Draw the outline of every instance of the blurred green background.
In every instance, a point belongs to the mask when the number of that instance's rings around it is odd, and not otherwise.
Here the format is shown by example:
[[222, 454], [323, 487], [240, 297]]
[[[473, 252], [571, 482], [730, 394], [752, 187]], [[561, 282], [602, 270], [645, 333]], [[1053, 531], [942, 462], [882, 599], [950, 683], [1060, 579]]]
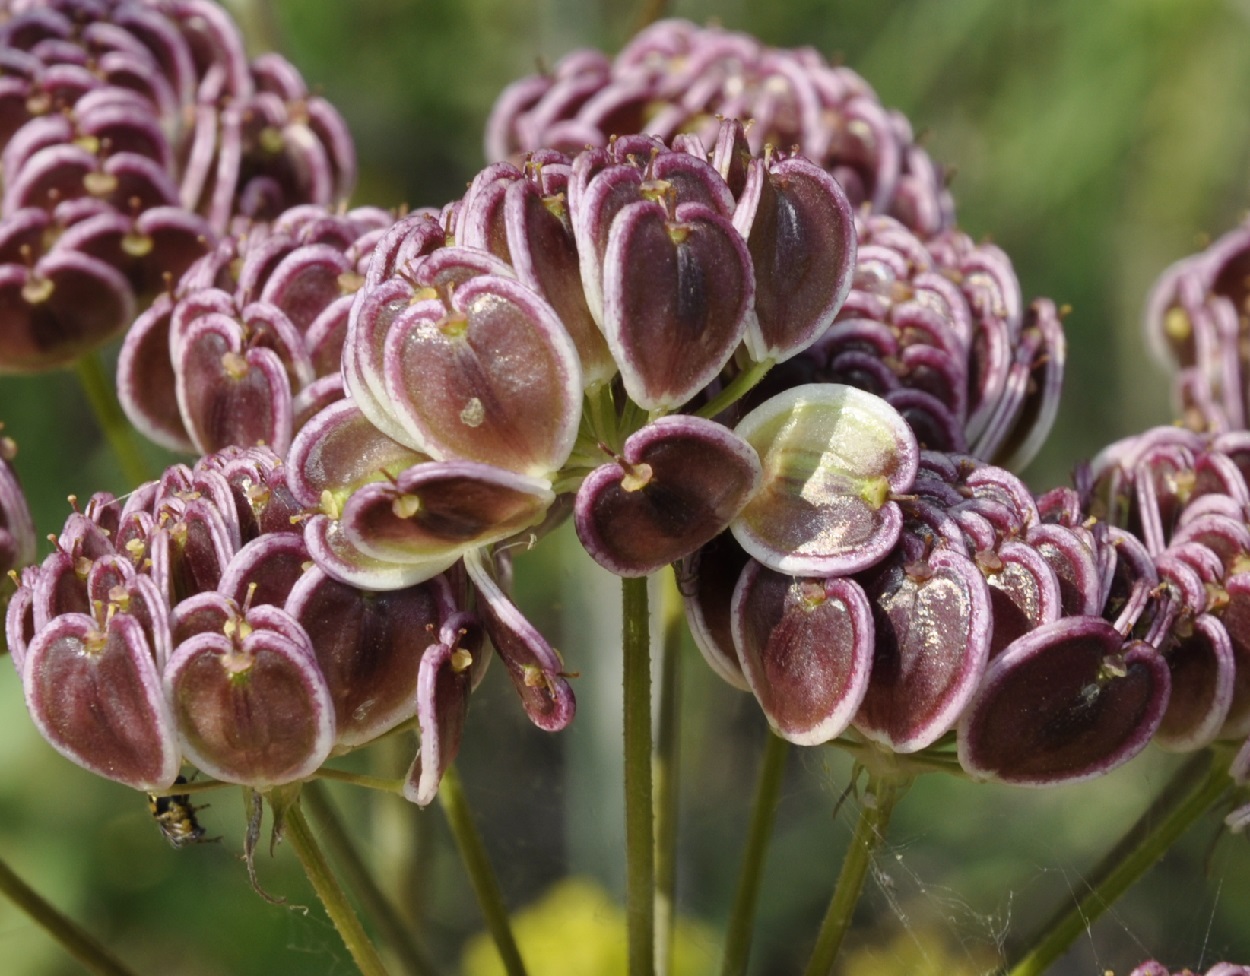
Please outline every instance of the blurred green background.
[[[1171, 418], [1165, 378], [1146, 353], [1138, 325], [1147, 289], [1161, 269], [1238, 222], [1249, 200], [1250, 5], [1240, 0], [745, 0], [672, 4], [669, 13], [751, 32], [773, 46], [810, 45], [866, 75], [887, 105], [907, 112], [935, 159], [952, 168], [961, 227], [1000, 244], [1014, 259], [1026, 296], [1047, 295], [1070, 307], [1067, 390], [1052, 439], [1026, 475], [1036, 490], [1066, 482], [1072, 464], [1111, 440]], [[233, 792], [215, 793], [201, 819], [222, 842], [173, 852], [161, 840], [140, 794], [98, 780], [61, 759], [32, 732], [12, 668], [0, 664], [0, 856], [145, 974], [348, 974], [353, 968], [286, 851], [259, 859], [262, 885], [293, 903], [275, 907], [251, 892], [242, 863], [243, 805]], [[435, 205], [457, 196], [481, 164], [481, 132], [491, 101], [506, 83], [578, 46], [621, 47], [642, 5], [563, 0], [276, 0], [239, 11], [267, 44], [285, 53], [349, 120], [363, 164], [357, 203]], [[1154, 750], [1099, 783], [1035, 792], [927, 777], [905, 799], [868, 889], [848, 951], [846, 973], [981, 972], [1050, 907], [1084, 892], [1083, 872], [1143, 808], [1177, 761]], [[570, 732], [552, 737], [530, 727], [498, 667], [474, 697], [461, 767], [510, 903], [529, 905], [566, 873], [588, 876], [619, 896], [622, 884], [616, 588], [561, 533], [517, 560], [518, 600], [578, 672], [579, 718]], [[680, 910], [690, 918], [691, 965], [715, 972], [765, 729], [754, 702], [720, 684], [690, 647], [684, 663]], [[1250, 963], [1250, 843], [1223, 833], [1217, 816], [1201, 822], [1054, 970], [1061, 973], [1126, 972], [1147, 956], [1198, 969], [1226, 957]], [[752, 973], [782, 976], [800, 971], [853, 823], [853, 801], [838, 807], [850, 764], [832, 749], [792, 751], [765, 887]], [[348, 824], [450, 975], [481, 921], [438, 812], [335, 790]], [[71, 374], [0, 381], [0, 417], [21, 448], [17, 462], [43, 535], [60, 529], [67, 493], [126, 489]], [[78, 972], [32, 923], [0, 903], [0, 969], [14, 976]], [[566, 900], [539, 915], [550, 933], [530, 963], [533, 976], [572, 976], [558, 933], [583, 942], [597, 931]], [[364, 761], [375, 771], [407, 760], [394, 753]]]

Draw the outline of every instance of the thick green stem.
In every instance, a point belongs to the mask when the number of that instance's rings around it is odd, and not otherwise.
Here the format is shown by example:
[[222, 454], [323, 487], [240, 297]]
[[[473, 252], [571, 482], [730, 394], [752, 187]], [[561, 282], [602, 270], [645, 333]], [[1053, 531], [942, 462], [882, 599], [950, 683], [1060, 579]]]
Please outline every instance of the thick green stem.
[[654, 816], [651, 760], [652, 740], [649, 613], [647, 577], [622, 579], [624, 703], [624, 772], [627, 872], [627, 895], [626, 902], [629, 955], [629, 976], [653, 976], [655, 969], [655, 877]]
[[88, 399], [94, 414], [122, 470], [124, 476], [131, 486], [136, 486], [148, 480], [148, 469], [135, 438], [133, 428], [124, 414], [114, 392], [113, 386], [106, 374], [98, 353], [93, 353], [80, 358], [76, 365], [79, 381]]
[[119, 961], [95, 939], [38, 894], [10, 869], [4, 861], [0, 860], [0, 891], [17, 907], [42, 928], [88, 971], [99, 976], [136, 976], [133, 972]]
[[483, 841], [474, 823], [457, 770], [452, 765], [444, 773], [438, 793], [440, 803], [451, 829], [489, 931], [495, 943], [508, 976], [525, 976], [526, 971], [512, 931], [508, 911], [495, 874], [490, 864]]
[[1207, 752], [1196, 755], [1186, 762], [1163, 788], [1151, 805], [1087, 878], [1088, 893], [1076, 903], [1067, 905], [1046, 922], [1000, 970], [1012, 976], [1031, 976], [1042, 973], [1070, 947], [1072, 943], [1166, 852], [1195, 820], [1211, 808], [1229, 787], [1228, 755], [1217, 752]]
[[393, 905], [386, 897], [359, 853], [344, 826], [323, 783], [314, 781], [305, 785], [301, 795], [303, 804], [317, 824], [326, 847], [355, 893], [363, 908], [375, 922], [379, 931], [408, 973], [418, 976], [437, 976], [438, 970], [425, 951], [415, 940]]
[[834, 893], [818, 934], [815, 948], [803, 976], [829, 976], [846, 932], [849, 928], [874, 856], [883, 843], [894, 806], [906, 791], [909, 781], [871, 775], [860, 801], [860, 813], [855, 832], [846, 854]]
[[376, 950], [330, 869], [301, 809], [300, 803], [296, 802], [286, 809], [284, 838], [290, 843], [314, 890], [363, 976], [387, 976], [387, 972]]
[[761, 764], [755, 801], [737, 890], [729, 920], [721, 976], [739, 976], [746, 973], [764, 864], [770, 840], [788, 752], [788, 742], [769, 731]]
[[684, 631], [684, 615], [682, 602], [673, 574], [664, 573], [662, 601], [664, 623], [656, 738], [653, 756], [654, 807], [656, 848], [655, 867], [656, 970], [659, 976], [667, 976], [672, 967], [673, 941], [676, 912], [676, 844], [679, 803], [681, 666], [681, 644]]

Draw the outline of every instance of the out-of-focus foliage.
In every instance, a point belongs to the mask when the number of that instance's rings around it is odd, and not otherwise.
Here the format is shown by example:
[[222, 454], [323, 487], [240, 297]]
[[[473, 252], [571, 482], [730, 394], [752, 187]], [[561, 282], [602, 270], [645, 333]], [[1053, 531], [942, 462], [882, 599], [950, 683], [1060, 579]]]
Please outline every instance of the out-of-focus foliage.
[[[704, 0], [672, 4], [670, 13], [748, 31], [777, 46], [811, 45], [868, 77], [886, 105], [906, 111], [934, 157], [955, 169], [953, 187], [963, 230], [992, 239], [1013, 257], [1025, 293], [1069, 303], [1067, 388], [1053, 436], [1026, 476], [1035, 490], [1063, 483], [1073, 463], [1111, 440], [1171, 419], [1163, 373], [1146, 355], [1139, 322], [1149, 284], [1164, 266], [1236, 223], [1250, 204], [1250, 127], [1243, 94], [1250, 88], [1250, 4], [1237, 0], [805, 0], [772, 4]], [[0, 660], [0, 853], [49, 898], [78, 918], [139, 971], [196, 976], [346, 972], [350, 966], [328, 921], [256, 898], [239, 859], [245, 815], [234, 790], [213, 794], [201, 820], [223, 842], [174, 852], [165, 846], [140, 794], [96, 779], [54, 755], [30, 727], [13, 670]], [[621, 46], [641, 5], [575, 0], [243, 0], [264, 46], [279, 49], [342, 111], [357, 138], [362, 177], [355, 203], [438, 205], [460, 194], [481, 163], [481, 132], [492, 99], [507, 82], [579, 45]], [[578, 672], [579, 718], [557, 738], [527, 727], [498, 668], [477, 692], [460, 764], [510, 905], [530, 903], [564, 873], [589, 874], [618, 895], [623, 888], [619, 788], [619, 633], [605, 614], [617, 592], [563, 535], [516, 557], [518, 601]], [[928, 947], [936, 927], [949, 954], [978, 960], [1020, 935], [1056, 903], [1084, 892], [1082, 874], [1163, 784], [1175, 761], [1154, 749], [1103, 781], [1041, 792], [923, 778], [903, 802], [859, 917]], [[1087, 936], [1056, 972], [1127, 971], [1147, 956], [1196, 968], [1217, 958], [1250, 959], [1250, 844], [1222, 834], [1215, 819], [1203, 823]], [[754, 702], [722, 685], [689, 646], [684, 668], [680, 909], [716, 929], [728, 914], [764, 729]], [[849, 761], [823, 748], [792, 755], [766, 873], [752, 973], [800, 972], [849, 836], [848, 803], [833, 813], [850, 775]], [[403, 801], [341, 793], [341, 805], [363, 848], [449, 973], [481, 922], [436, 811], [419, 814]], [[16, 462], [41, 535], [60, 528], [70, 491], [127, 490], [71, 373], [0, 383], [0, 418], [21, 449]], [[0, 951], [11, 976], [61, 976], [78, 970], [28, 922], [0, 903]], [[284, 851], [260, 859], [261, 883], [295, 905], [314, 902]], [[866, 928], [847, 949], [889, 941]], [[923, 971], [891, 952], [891, 971]], [[369, 772], [391, 775], [383, 756]], [[399, 869], [415, 853], [416, 873]]]

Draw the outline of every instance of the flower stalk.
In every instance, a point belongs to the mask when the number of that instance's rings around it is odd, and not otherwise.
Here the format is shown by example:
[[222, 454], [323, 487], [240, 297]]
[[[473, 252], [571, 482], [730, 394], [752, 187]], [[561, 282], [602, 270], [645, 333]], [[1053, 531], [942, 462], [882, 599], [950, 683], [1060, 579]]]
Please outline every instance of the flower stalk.
[[312, 781], [304, 787], [302, 798], [309, 814], [316, 822], [327, 849], [345, 876], [362, 905], [374, 921], [390, 948], [411, 976], [438, 976], [437, 968], [376, 882], [344, 826], [323, 783]]
[[129, 484], [137, 485], [149, 479], [148, 468], [134, 436], [134, 429], [123, 413], [114, 391], [112, 380], [105, 371], [98, 352], [94, 352], [77, 359], [76, 368], [79, 382], [87, 397], [93, 412]]
[[664, 575], [662, 596], [663, 620], [663, 635], [656, 737], [653, 760], [656, 849], [655, 864], [656, 970], [659, 976], [665, 976], [671, 970], [676, 909], [675, 893], [677, 866], [676, 847], [679, 803], [681, 715], [681, 656], [684, 619], [682, 604], [672, 573]]
[[624, 686], [624, 772], [626, 815], [627, 878], [627, 915], [630, 976], [652, 976], [655, 963], [655, 835], [652, 774], [652, 735], [648, 581], [646, 577], [622, 579]]
[[879, 775], [870, 773], [868, 782], [860, 798], [860, 814], [832, 897], [818, 934], [815, 948], [803, 976], [829, 976], [845, 935], [849, 928], [874, 856], [884, 843], [893, 808], [909, 787], [910, 780], [898, 780], [889, 774]]
[[1152, 803], [1088, 876], [1086, 895], [1053, 915], [1008, 961], [1001, 971], [1009, 976], [1035, 976], [1044, 972], [1123, 894], [1153, 866], [1196, 820], [1211, 808], [1229, 788], [1228, 757], [1225, 750], [1208, 750], [1193, 756], [1181, 766]]
[[438, 796], [490, 933], [498, 951], [507, 976], [526, 976], [526, 970], [512, 931], [509, 915], [496, 875], [489, 861], [483, 840], [473, 820], [458, 771], [453, 764], [444, 772]]
[[294, 850], [314, 890], [363, 976], [386, 976], [387, 970], [337, 880], [334, 876], [298, 802], [288, 808], [285, 821], [286, 829], [284, 835]]
[[722, 976], [741, 976], [746, 973], [752, 940], [754, 918], [758, 903], [764, 864], [770, 842], [788, 751], [788, 743], [770, 730], [767, 735], [761, 763], [755, 800], [736, 893], [727, 928], [726, 942], [721, 971]]

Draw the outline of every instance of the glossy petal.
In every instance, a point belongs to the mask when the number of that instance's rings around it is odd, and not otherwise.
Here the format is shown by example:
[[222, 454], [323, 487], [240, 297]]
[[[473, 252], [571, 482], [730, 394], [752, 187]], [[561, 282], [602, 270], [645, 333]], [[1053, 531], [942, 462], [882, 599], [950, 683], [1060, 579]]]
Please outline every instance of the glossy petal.
[[775, 574], [754, 562], [744, 571], [734, 595], [733, 632], [741, 669], [776, 734], [800, 745], [818, 745], [837, 736], [849, 725], [867, 692], [873, 656], [874, 632], [872, 609], [861, 587], [850, 578], [802, 579]]
[[876, 645], [869, 688], [854, 724], [866, 737], [886, 744], [896, 752], [914, 752], [932, 743], [952, 727], [979, 685], [988, 660], [992, 623], [988, 588], [974, 563], [957, 551], [941, 549], [933, 551], [923, 563], [909, 564], [895, 557], [867, 590], [874, 607]]
[[513, 280], [485, 275], [471, 279], [454, 291], [450, 307], [433, 316], [428, 304], [419, 305], [398, 316], [386, 341], [386, 390], [399, 418], [413, 432], [412, 439], [427, 445], [433, 456], [484, 462], [532, 476], [547, 476], [558, 469], [571, 451], [580, 419], [582, 380], [576, 348], [549, 306], [531, 290]]
[[744, 336], [754, 291], [754, 275], [746, 245], [726, 218], [700, 203], [679, 204], [671, 215], [661, 203], [644, 200], [627, 205], [613, 220], [603, 263], [604, 312], [603, 329], [630, 399], [648, 410], [673, 409], [685, 403], [717, 375]]
[[861, 570], [880, 560], [892, 548], [901, 528], [902, 515], [890, 496], [910, 489], [917, 469], [918, 448], [911, 430], [900, 415], [879, 398], [853, 388], [831, 384], [815, 384], [793, 388], [755, 409], [740, 422], [735, 431], [757, 450], [764, 466], [764, 484], [730, 528], [745, 550], [773, 570], [788, 575], [842, 575]]

